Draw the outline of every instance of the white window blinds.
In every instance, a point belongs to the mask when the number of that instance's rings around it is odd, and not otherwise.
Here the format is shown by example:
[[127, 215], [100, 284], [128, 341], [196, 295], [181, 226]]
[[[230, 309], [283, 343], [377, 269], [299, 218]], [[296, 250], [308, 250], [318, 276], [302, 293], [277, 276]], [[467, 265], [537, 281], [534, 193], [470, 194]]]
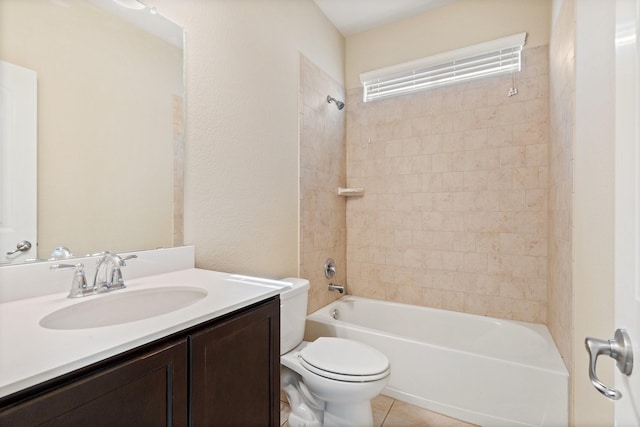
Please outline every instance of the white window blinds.
[[521, 52], [525, 43], [526, 33], [511, 36], [397, 65], [364, 73], [359, 76], [363, 87], [363, 96], [365, 102], [416, 92], [470, 80], [518, 71], [521, 69]]

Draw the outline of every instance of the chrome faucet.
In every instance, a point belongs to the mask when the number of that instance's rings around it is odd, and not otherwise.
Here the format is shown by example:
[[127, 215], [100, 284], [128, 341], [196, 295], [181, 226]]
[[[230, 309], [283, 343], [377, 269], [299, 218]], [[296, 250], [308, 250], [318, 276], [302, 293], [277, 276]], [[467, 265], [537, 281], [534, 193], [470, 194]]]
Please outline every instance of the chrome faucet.
[[[107, 269], [110, 257], [112, 252], [106, 251], [104, 252], [90, 255], [95, 256], [101, 256], [97, 261], [93, 282], [93, 289], [97, 290], [107, 286], [108, 280]], [[98, 280], [101, 270], [105, 270], [102, 276], [104, 278], [99, 282]]]
[[101, 253], [90, 255], [100, 257], [97, 262], [92, 286], [88, 286], [83, 263], [73, 264], [55, 264], [50, 267], [51, 270], [59, 270], [74, 269], [74, 274], [70, 291], [68, 297], [75, 298], [91, 295], [102, 292], [125, 288], [121, 268], [127, 265], [125, 261], [130, 259], [137, 258], [137, 255], [129, 255], [124, 257], [107, 251]]
[[71, 287], [68, 298], [76, 298], [86, 296], [95, 293], [95, 288], [89, 288], [87, 284], [84, 270], [84, 266], [82, 263], [74, 264], [55, 264], [50, 267], [51, 270], [57, 270], [74, 269], [74, 274]]
[[336, 291], [340, 293], [340, 294], [344, 294], [345, 292], [345, 287], [341, 285], [337, 285], [333, 283], [330, 283], [328, 286], [328, 290], [331, 291]]
[[[100, 256], [97, 262], [93, 283], [93, 288], [98, 292], [108, 292], [112, 290], [121, 289], [126, 287], [122, 276], [121, 267], [127, 266], [126, 265], [125, 261], [130, 259], [137, 258], [137, 255], [129, 255], [124, 257], [107, 251], [95, 255]], [[98, 279], [100, 275], [103, 279]]]

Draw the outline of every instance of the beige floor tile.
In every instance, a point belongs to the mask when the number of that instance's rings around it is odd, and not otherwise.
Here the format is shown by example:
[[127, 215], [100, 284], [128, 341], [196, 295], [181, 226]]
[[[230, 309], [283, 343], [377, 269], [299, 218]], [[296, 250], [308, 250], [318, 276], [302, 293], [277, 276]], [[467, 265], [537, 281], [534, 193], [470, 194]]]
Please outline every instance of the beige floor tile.
[[392, 406], [384, 422], [383, 427], [470, 427], [474, 425], [462, 421], [451, 418], [399, 401], [394, 401]]
[[[473, 427], [474, 425], [420, 408], [401, 401], [398, 401], [386, 396], [379, 395], [371, 401], [373, 421], [373, 427]], [[286, 400], [286, 396], [282, 392], [280, 406], [280, 419], [281, 427], [288, 427], [288, 420], [291, 410], [289, 405]]]
[[288, 418], [291, 411], [290, 408], [289, 404], [286, 403], [281, 401], [280, 404], [280, 425], [283, 426], [287, 425]]
[[371, 401], [373, 420], [373, 427], [381, 427], [394, 401], [394, 399], [381, 395], [379, 395]]

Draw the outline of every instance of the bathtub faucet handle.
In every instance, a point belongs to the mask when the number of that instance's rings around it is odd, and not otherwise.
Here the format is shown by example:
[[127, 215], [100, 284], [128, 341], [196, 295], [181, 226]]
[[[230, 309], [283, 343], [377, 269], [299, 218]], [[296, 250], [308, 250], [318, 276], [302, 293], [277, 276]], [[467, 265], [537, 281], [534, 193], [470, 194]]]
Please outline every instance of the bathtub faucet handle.
[[325, 276], [327, 279], [331, 279], [335, 277], [336, 273], [336, 266], [335, 262], [332, 258], [328, 258], [325, 263], [324, 266], [324, 272]]
[[345, 292], [345, 287], [341, 285], [337, 285], [333, 283], [330, 283], [328, 286], [328, 290], [331, 291], [336, 291], [340, 293], [340, 294], [344, 294]]

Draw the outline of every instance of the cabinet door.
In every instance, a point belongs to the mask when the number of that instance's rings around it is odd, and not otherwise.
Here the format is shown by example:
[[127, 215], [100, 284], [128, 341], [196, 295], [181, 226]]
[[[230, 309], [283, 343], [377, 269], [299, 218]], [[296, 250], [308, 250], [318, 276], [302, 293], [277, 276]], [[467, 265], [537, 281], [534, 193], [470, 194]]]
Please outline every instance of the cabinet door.
[[279, 426], [279, 351], [280, 347], [279, 320], [279, 297], [267, 303], [235, 316], [192, 336], [192, 423], [193, 427], [204, 426], [258, 426]]
[[178, 342], [163, 346], [156, 350], [115, 365], [56, 389], [0, 412], [0, 426], [94, 426], [186, 426], [188, 419], [187, 394], [187, 341], [184, 339]]

